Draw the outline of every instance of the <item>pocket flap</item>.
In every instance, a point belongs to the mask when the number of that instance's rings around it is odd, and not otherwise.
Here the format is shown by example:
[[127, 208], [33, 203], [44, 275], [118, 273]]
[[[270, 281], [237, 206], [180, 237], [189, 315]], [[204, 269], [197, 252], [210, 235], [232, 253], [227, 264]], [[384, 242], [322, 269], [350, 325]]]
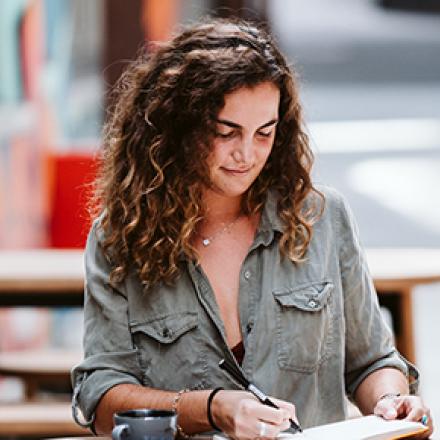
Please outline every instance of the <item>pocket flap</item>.
[[284, 307], [293, 307], [310, 312], [316, 312], [321, 310], [327, 303], [334, 286], [332, 282], [317, 282], [290, 289], [274, 291], [273, 294], [276, 300]]
[[197, 312], [180, 312], [157, 317], [149, 321], [140, 323], [134, 322], [129, 323], [132, 333], [141, 332], [153, 338], [162, 343], [172, 343], [185, 333], [197, 327], [198, 325], [198, 316]]

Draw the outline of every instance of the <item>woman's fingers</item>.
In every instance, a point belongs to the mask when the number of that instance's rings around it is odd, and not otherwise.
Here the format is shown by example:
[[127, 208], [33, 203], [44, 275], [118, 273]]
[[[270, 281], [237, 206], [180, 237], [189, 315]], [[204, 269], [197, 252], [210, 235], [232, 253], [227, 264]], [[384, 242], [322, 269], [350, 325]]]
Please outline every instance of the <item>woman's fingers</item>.
[[253, 438], [266, 439], [272, 439], [276, 438], [281, 431], [288, 428], [286, 428], [282, 429], [279, 425], [275, 426], [269, 423], [267, 423], [263, 421], [258, 421], [257, 426], [256, 424], [255, 436], [257, 436]]
[[273, 399], [274, 403], [279, 407], [279, 409], [264, 405], [260, 402], [251, 393], [240, 391], [227, 391], [223, 390], [218, 393], [212, 403], [212, 409], [215, 421], [218, 426], [231, 437], [235, 439], [251, 439], [260, 438], [264, 439], [275, 438], [280, 432], [289, 428], [290, 424], [289, 419], [291, 418], [295, 419], [295, 409], [294, 405], [277, 399]]
[[252, 436], [256, 435], [261, 438], [275, 438], [278, 434], [280, 432], [287, 429], [290, 425], [289, 418], [291, 417], [290, 413], [291, 412], [284, 408], [277, 409], [260, 403], [260, 402], [253, 399], [246, 400], [243, 400], [237, 415], [238, 419], [240, 425], [247, 425], [253, 428]]
[[430, 410], [422, 405], [417, 405], [411, 408], [409, 412], [405, 418], [406, 420], [417, 421], [422, 423], [428, 427], [429, 431], [414, 438], [419, 439], [425, 439], [429, 438], [433, 431], [433, 421], [430, 412]]
[[257, 418], [273, 425], [279, 425], [284, 424], [289, 421], [289, 419], [291, 416], [291, 412], [285, 408], [280, 407], [279, 409], [273, 408], [269, 406], [261, 404], [260, 402], [255, 402], [252, 408], [253, 415]]
[[379, 400], [374, 409], [374, 414], [382, 417], [388, 420], [396, 419], [398, 417], [401, 404], [398, 397], [392, 398], [384, 398]]
[[296, 409], [295, 405], [289, 402], [288, 402], [274, 398], [269, 398], [281, 409], [287, 410], [286, 411], [288, 415], [288, 418], [290, 418], [296, 422], [298, 422], [297, 416], [296, 413]]
[[433, 421], [428, 408], [424, 404], [421, 398], [418, 396], [403, 395], [398, 397], [381, 399], [376, 405], [374, 409], [374, 414], [378, 415], [388, 420], [399, 418], [411, 421], [421, 422], [428, 427], [428, 431], [413, 438], [422, 439], [427, 439], [433, 433]]
[[293, 404], [278, 399], [270, 398], [280, 409], [273, 408], [265, 405], [259, 404], [255, 414], [258, 415], [260, 421], [258, 425], [259, 427], [258, 438], [276, 438], [279, 433], [286, 430], [290, 427], [290, 419], [296, 420], [296, 414], [295, 407]]

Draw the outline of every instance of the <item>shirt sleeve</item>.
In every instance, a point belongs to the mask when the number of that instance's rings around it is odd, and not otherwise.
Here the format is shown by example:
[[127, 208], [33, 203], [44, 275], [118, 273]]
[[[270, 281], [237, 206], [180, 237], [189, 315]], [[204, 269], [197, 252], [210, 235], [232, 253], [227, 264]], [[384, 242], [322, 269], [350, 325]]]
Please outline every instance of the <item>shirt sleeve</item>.
[[[72, 409], [75, 420], [83, 426], [93, 427], [95, 408], [102, 397], [110, 388], [123, 383], [142, 385], [142, 372], [138, 362], [137, 351], [133, 346], [128, 325], [128, 301], [122, 290], [119, 290], [110, 284], [109, 278], [111, 270], [111, 266], [103, 251], [98, 238], [98, 220], [92, 227], [88, 237], [85, 253], [85, 289], [84, 312], [84, 360], [72, 370], [73, 397], [72, 402]], [[81, 421], [77, 414], [79, 408], [85, 421]]]
[[344, 199], [339, 195], [338, 200], [339, 253], [342, 284], [344, 295], [345, 333], [346, 340], [345, 361], [345, 379], [347, 395], [352, 398], [360, 383], [371, 373], [382, 368], [395, 368], [401, 371], [408, 379], [411, 393], [417, 393], [419, 374], [415, 367], [406, 360], [395, 348], [393, 334], [383, 319], [380, 309], [377, 296], [369, 270], [364, 252], [359, 241], [358, 229], [352, 213]]

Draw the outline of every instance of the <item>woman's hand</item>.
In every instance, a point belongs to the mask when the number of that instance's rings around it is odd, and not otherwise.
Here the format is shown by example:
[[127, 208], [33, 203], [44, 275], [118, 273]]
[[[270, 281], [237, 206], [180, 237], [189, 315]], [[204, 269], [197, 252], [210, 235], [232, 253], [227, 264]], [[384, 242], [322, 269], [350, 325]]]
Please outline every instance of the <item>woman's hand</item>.
[[211, 408], [212, 415], [217, 426], [221, 429], [229, 436], [235, 439], [252, 439], [259, 438], [264, 439], [274, 438], [282, 431], [288, 429], [290, 425], [289, 418], [296, 420], [295, 407], [293, 404], [272, 398], [270, 399], [280, 407], [277, 409], [264, 405], [257, 400], [251, 393], [243, 391], [234, 391], [222, 390], [214, 397]]
[[429, 431], [414, 438], [421, 439], [427, 439], [433, 433], [433, 421], [428, 408], [424, 404], [422, 400], [419, 396], [407, 395], [401, 395], [403, 396], [385, 397], [378, 401], [374, 409], [374, 414], [378, 415], [388, 420], [395, 419], [402, 419], [420, 422], [423, 422], [429, 429]]

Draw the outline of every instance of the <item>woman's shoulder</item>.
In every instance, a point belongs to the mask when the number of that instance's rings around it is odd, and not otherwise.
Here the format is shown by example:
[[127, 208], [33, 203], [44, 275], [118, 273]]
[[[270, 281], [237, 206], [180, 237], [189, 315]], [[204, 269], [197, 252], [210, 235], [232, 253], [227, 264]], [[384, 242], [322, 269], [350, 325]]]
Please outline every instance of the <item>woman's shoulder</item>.
[[94, 264], [108, 265], [112, 263], [112, 255], [111, 246], [106, 245], [106, 237], [108, 237], [108, 232], [104, 229], [103, 224], [105, 213], [103, 212], [93, 219], [91, 219], [92, 221], [91, 227], [89, 231], [85, 248], [85, 258], [86, 262], [90, 261]]
[[105, 215], [105, 212], [101, 212], [97, 217], [91, 219], [91, 225], [88, 236], [88, 241], [93, 241], [97, 243], [101, 243], [104, 242], [106, 234], [104, 230], [103, 223]]
[[318, 183], [313, 185], [314, 190], [310, 191], [306, 199], [305, 204], [307, 208], [313, 204], [322, 207], [323, 212], [331, 211], [339, 208], [346, 203], [345, 197], [340, 191], [333, 187], [328, 185]]
[[309, 194], [306, 203], [306, 207], [311, 206], [311, 203], [318, 205], [321, 213], [320, 218], [321, 222], [329, 221], [332, 223], [339, 220], [343, 217], [350, 216], [350, 209], [345, 196], [338, 190], [332, 186], [321, 184], [313, 184], [317, 192], [313, 191]]
[[345, 197], [342, 192], [339, 191], [339, 190], [332, 186], [325, 184], [318, 183], [313, 186], [320, 192], [324, 195], [325, 199], [329, 201], [330, 205], [331, 204], [337, 203], [335, 204], [345, 203]]

